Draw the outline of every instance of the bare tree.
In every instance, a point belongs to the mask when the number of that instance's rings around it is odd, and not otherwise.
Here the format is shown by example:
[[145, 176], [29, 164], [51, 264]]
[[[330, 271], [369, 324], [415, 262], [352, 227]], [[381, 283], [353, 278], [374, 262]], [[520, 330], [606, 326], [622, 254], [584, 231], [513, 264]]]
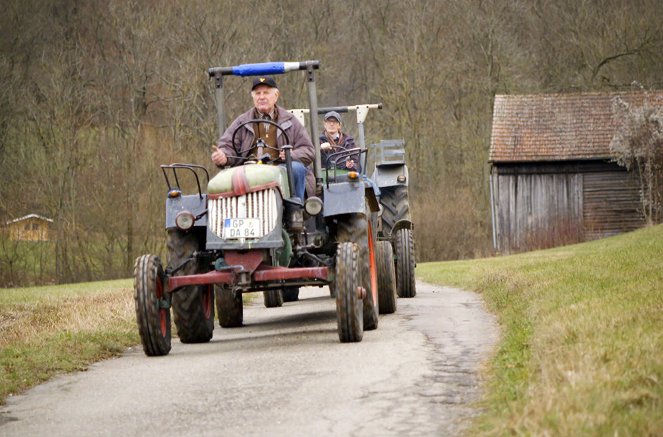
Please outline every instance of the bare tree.
[[609, 145], [617, 163], [636, 173], [640, 182], [642, 213], [644, 218], [649, 225], [661, 223], [663, 217], [662, 213], [663, 181], [663, 99], [654, 100], [646, 93], [641, 106], [629, 103], [620, 97], [615, 97], [613, 105], [616, 120], [619, 126]]

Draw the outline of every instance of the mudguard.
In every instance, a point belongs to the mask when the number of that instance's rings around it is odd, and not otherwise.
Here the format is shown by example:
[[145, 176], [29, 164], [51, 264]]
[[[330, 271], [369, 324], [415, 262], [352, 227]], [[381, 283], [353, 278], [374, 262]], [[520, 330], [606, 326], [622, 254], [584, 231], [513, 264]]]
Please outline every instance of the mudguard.
[[356, 213], [365, 213], [366, 209], [366, 202], [368, 202], [371, 211], [375, 212], [379, 211], [379, 203], [373, 186], [369, 183], [362, 180], [352, 182], [348, 182], [334, 183], [324, 187], [324, 207], [323, 214], [325, 218], [343, 214]]
[[207, 194], [194, 194], [192, 195], [180, 195], [176, 197], [167, 198], [166, 203], [166, 229], [175, 228], [175, 218], [178, 213], [185, 210], [190, 212], [195, 216], [203, 215], [195, 222], [194, 226], [199, 227], [207, 226], [207, 217], [205, 213], [207, 206]]
[[375, 151], [375, 160], [376, 166], [371, 178], [379, 188], [397, 186], [407, 186], [409, 177], [405, 159], [405, 144], [403, 140], [382, 140], [380, 143], [372, 145]]

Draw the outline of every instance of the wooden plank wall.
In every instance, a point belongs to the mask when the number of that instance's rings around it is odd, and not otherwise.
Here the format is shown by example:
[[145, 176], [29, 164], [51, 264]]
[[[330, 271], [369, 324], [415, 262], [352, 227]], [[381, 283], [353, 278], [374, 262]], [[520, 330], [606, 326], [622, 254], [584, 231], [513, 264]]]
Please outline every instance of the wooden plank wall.
[[633, 230], [643, 226], [644, 221], [640, 213], [640, 197], [638, 184], [633, 175], [615, 166], [614, 170], [600, 169], [588, 167], [585, 171], [570, 171], [568, 167], [552, 173], [548, 167], [544, 173], [511, 171], [500, 173], [496, 171], [492, 174], [493, 202], [497, 250], [504, 254], [567, 244], [599, 238]]
[[622, 171], [607, 171], [605, 172], [587, 173], [583, 175], [584, 184], [583, 203], [584, 201], [583, 222], [586, 240], [591, 240], [613, 235], [623, 232], [631, 231], [644, 226], [645, 222], [641, 213], [640, 192], [639, 184], [633, 174]]
[[494, 187], [496, 207], [496, 226], [498, 250], [503, 253], [508, 253], [542, 247], [547, 247], [579, 241], [581, 237], [582, 207], [582, 175], [575, 173], [564, 173], [560, 174], [502, 174], [494, 175]]

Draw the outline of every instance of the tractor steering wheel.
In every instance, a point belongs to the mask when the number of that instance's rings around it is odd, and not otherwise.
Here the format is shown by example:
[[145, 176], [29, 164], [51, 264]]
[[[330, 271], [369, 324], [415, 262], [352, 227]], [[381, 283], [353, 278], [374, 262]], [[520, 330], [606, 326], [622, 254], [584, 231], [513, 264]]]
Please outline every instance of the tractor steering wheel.
[[[249, 124], [255, 124], [264, 123], [272, 125], [276, 127], [284, 136], [286, 141], [285, 144], [290, 144], [289, 138], [284, 128], [283, 128], [275, 122], [270, 120], [258, 119], [252, 119], [238, 125], [233, 132], [232, 137], [231, 144], [236, 154], [235, 158], [236, 157], [247, 161], [248, 157], [244, 157], [240, 155], [241, 151], [241, 144], [239, 151], [235, 141], [237, 133], [239, 132], [241, 128]], [[267, 144], [260, 140], [258, 144], [262, 143], [262, 147], [274, 150], [280, 152], [280, 148], [267, 145]], [[263, 157], [258, 156], [258, 160]]]

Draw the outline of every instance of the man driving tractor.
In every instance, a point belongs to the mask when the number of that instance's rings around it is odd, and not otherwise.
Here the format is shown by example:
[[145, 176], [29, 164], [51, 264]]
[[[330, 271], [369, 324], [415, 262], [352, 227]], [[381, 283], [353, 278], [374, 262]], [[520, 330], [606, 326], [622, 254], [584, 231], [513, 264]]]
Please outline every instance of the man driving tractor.
[[[276, 82], [270, 77], [258, 77], [253, 81], [251, 91], [254, 107], [237, 117], [224, 132], [219, 139], [213, 152], [211, 158], [215, 165], [219, 167], [242, 165], [247, 159], [262, 159], [263, 155], [258, 157], [259, 147], [264, 146], [264, 153], [269, 154], [269, 161], [283, 166], [285, 162], [285, 152], [280, 148], [287, 143], [286, 135], [292, 147], [291, 154], [295, 193], [297, 197], [304, 201], [307, 174], [314, 159], [315, 149], [305, 128], [292, 114], [276, 104], [280, 95]], [[255, 119], [267, 120], [263, 123], [255, 122], [241, 125]]]

